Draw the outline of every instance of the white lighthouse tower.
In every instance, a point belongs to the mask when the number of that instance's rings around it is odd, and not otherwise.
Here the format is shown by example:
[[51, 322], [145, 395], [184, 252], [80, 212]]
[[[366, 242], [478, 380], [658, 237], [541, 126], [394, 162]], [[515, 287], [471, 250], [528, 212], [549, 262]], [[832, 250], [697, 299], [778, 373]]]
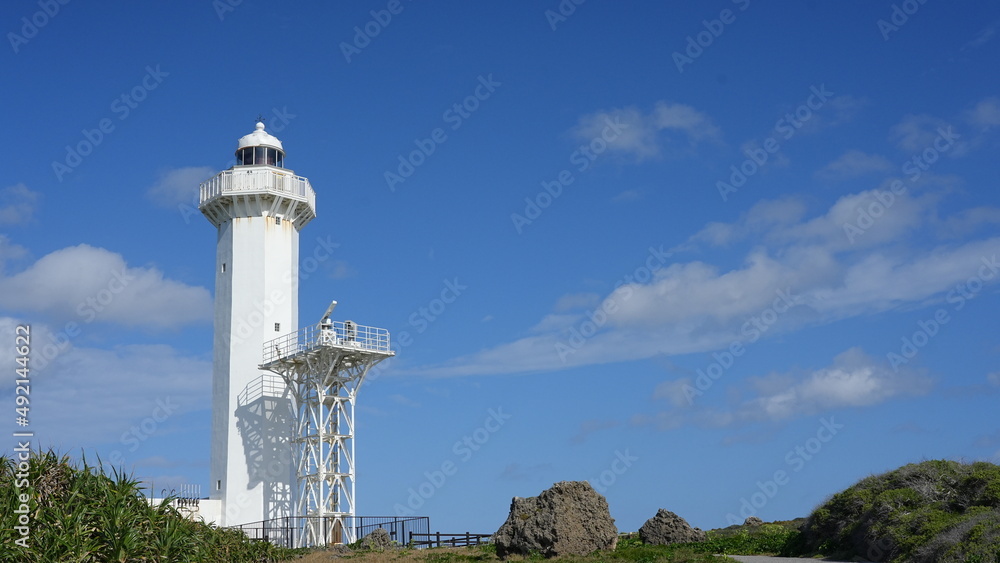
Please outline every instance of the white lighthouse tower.
[[292, 515], [296, 474], [289, 451], [294, 407], [282, 380], [259, 370], [263, 343], [298, 328], [298, 275], [299, 231], [315, 217], [315, 194], [308, 180], [285, 168], [282, 142], [265, 131], [264, 123], [258, 122], [254, 131], [238, 140], [235, 165], [200, 185], [200, 210], [218, 230], [214, 319], [213, 400], [210, 475], [210, 499], [219, 499], [221, 512], [215, 523], [225, 527]]

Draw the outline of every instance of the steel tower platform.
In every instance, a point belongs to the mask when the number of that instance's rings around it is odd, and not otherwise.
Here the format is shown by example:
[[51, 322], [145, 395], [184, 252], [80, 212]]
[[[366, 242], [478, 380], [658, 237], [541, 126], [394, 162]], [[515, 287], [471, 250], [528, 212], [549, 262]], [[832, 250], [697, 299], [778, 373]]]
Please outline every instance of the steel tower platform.
[[337, 322], [329, 321], [329, 310], [320, 323], [264, 343], [262, 369], [278, 374], [287, 385], [294, 403], [295, 417], [292, 435], [292, 459], [297, 475], [295, 516], [303, 517], [296, 546], [311, 546], [353, 542], [357, 540], [348, 520], [355, 515], [355, 490], [354, 409], [357, 393], [371, 367], [393, 355], [388, 330], [355, 324], [351, 321]]

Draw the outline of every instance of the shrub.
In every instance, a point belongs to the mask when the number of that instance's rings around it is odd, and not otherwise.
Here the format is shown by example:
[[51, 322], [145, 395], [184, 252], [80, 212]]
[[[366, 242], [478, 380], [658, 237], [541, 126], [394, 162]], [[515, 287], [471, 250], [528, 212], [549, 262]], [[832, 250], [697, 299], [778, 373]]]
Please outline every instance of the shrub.
[[964, 464], [955, 461], [935, 460], [906, 466], [879, 476], [868, 477], [833, 497], [814, 511], [802, 529], [802, 537], [788, 548], [789, 556], [819, 553], [881, 561], [963, 561], [980, 557], [993, 558], [998, 555], [1000, 533], [988, 525], [1000, 521], [1000, 466], [983, 462]]
[[[289, 557], [300, 550], [281, 549], [265, 542], [252, 542], [242, 532], [214, 527], [198, 521], [188, 520], [173, 507], [168, 498], [154, 506], [142, 496], [138, 481], [114, 468], [108, 475], [100, 466], [89, 466], [84, 458], [81, 468], [75, 467], [67, 456], [49, 452], [32, 452], [28, 462], [27, 487], [16, 488], [17, 464], [13, 458], [0, 457], [0, 561], [16, 561], [27, 563], [60, 561], [70, 563], [152, 561], [165, 563], [194, 561], [215, 562], [267, 562]], [[27, 494], [29, 498], [30, 520], [29, 549], [15, 544], [20, 535], [15, 529], [18, 515], [14, 512], [21, 504], [18, 494]]]

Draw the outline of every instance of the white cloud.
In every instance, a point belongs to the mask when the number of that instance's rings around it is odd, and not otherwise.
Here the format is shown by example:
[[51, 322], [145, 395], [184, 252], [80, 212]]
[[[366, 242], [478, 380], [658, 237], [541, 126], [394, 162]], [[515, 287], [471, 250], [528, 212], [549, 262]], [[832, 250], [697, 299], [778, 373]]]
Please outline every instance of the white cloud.
[[856, 177], [874, 173], [885, 173], [892, 170], [893, 166], [886, 158], [879, 155], [870, 155], [858, 150], [850, 150], [819, 170], [816, 175], [823, 179], [836, 180]]
[[1000, 223], [1000, 208], [992, 207], [978, 207], [961, 211], [944, 219], [940, 224], [944, 233], [949, 236], [961, 236], [970, 234], [983, 226], [992, 226]]
[[22, 259], [29, 254], [25, 247], [12, 243], [6, 235], [0, 234], [0, 273], [5, 272], [9, 261]]
[[[952, 125], [943, 119], [927, 115], [911, 115], [905, 115], [902, 120], [891, 128], [889, 138], [900, 149], [907, 152], [917, 154], [934, 147], [935, 140], [956, 133]], [[968, 145], [959, 134], [944, 154], [951, 156], [961, 156], [968, 152]]]
[[[830, 102], [833, 110], [833, 117], [829, 120], [831, 125], [838, 125], [853, 120], [856, 115], [865, 107], [870, 103], [866, 98], [860, 98], [849, 95], [841, 95], [833, 98]], [[821, 115], [819, 119], [823, 120], [825, 116]]]
[[199, 185], [218, 172], [210, 167], [183, 167], [162, 172], [156, 183], [147, 190], [147, 195], [153, 202], [162, 207], [169, 208], [175, 208], [179, 205], [185, 204], [197, 206], [199, 195]]
[[[158, 434], [167, 433], [179, 414], [210, 408], [212, 370], [210, 358], [185, 357], [167, 345], [125, 345], [106, 350], [76, 346], [71, 338], [58, 352], [46, 353], [45, 349], [53, 340], [53, 330], [41, 323], [33, 322], [31, 326], [33, 354], [32, 426], [42, 447], [51, 445], [63, 450], [109, 443], [122, 445], [119, 449], [131, 463], [136, 449], [131, 441], [128, 445], [122, 443], [121, 435], [155, 413], [164, 420], [158, 423]], [[0, 334], [11, 335], [18, 319], [0, 316]], [[0, 348], [0, 361], [6, 360], [10, 351]], [[1, 388], [6, 391], [13, 386], [13, 378]]]
[[1000, 125], [1000, 98], [996, 97], [990, 97], [984, 99], [977, 103], [973, 109], [967, 113], [966, 118], [973, 126], [983, 130], [988, 130], [996, 126]]
[[19, 273], [0, 276], [0, 307], [10, 312], [46, 314], [59, 321], [73, 320], [83, 323], [95, 321], [110, 322], [132, 327], [169, 328], [209, 321], [211, 317], [212, 299], [207, 289], [164, 278], [163, 273], [154, 267], [129, 267], [120, 254], [87, 245], [80, 245], [55, 251], [43, 257]]
[[581, 422], [578, 432], [570, 439], [570, 443], [575, 444], [581, 444], [587, 441], [592, 434], [602, 431], [619, 427], [621, 423], [615, 420], [589, 419]]
[[763, 337], [856, 316], [877, 314], [904, 306], [918, 306], [943, 300], [946, 292], [978, 271], [984, 258], [994, 256], [1000, 246], [1000, 237], [967, 240], [923, 249], [913, 244], [911, 234], [922, 228], [939, 226], [936, 211], [940, 197], [931, 193], [913, 198], [912, 190], [896, 195], [892, 205], [852, 244], [844, 232], [844, 223], [857, 221], [858, 209], [877, 200], [874, 190], [843, 196], [821, 214], [809, 216], [803, 203], [795, 198], [760, 202], [733, 224], [713, 223], [692, 237], [685, 246], [693, 249], [698, 243], [725, 244], [745, 238], [753, 244], [740, 265], [726, 269], [701, 260], [662, 264], [648, 282], [624, 284], [585, 312], [557, 311], [544, 316], [527, 337], [460, 357], [440, 365], [414, 369], [408, 372], [437, 376], [552, 371], [573, 367], [717, 350], [754, 335], [747, 327], [749, 320], [771, 309], [783, 311]]
[[31, 221], [41, 198], [41, 194], [31, 190], [22, 183], [0, 189], [0, 225], [16, 225], [25, 224]]
[[994, 21], [981, 31], [970, 41], [961, 48], [963, 51], [975, 49], [980, 47], [991, 41], [996, 34], [998, 26], [1000, 26], [1000, 21]]
[[652, 415], [636, 415], [633, 424], [655, 426], [662, 430], [670, 430], [687, 425], [706, 427], [729, 427], [764, 422], [778, 422], [825, 413], [844, 408], [872, 407], [900, 397], [922, 395], [929, 392], [933, 384], [930, 378], [918, 372], [906, 369], [896, 372], [881, 358], [874, 358], [858, 347], [853, 347], [837, 355], [830, 366], [805, 372], [775, 373], [760, 377], [751, 377], [738, 386], [747, 388], [730, 394], [733, 398], [729, 408], [700, 407], [692, 410], [692, 400], [697, 404], [701, 395], [711, 391], [701, 391], [690, 378], [664, 381], [656, 387], [653, 397], [658, 400], [666, 400], [671, 409]]
[[630, 189], [622, 192], [618, 194], [612, 198], [612, 202], [617, 203], [622, 203], [636, 201], [642, 199], [642, 193], [639, 191], [634, 189]]
[[758, 235], [771, 231], [779, 232], [800, 222], [807, 211], [805, 203], [800, 198], [789, 197], [776, 200], [764, 200], [755, 204], [734, 223], [711, 222], [687, 241], [671, 250], [679, 251], [696, 249], [701, 242], [710, 246], [726, 246], [752, 235]]
[[649, 114], [643, 114], [637, 107], [616, 108], [582, 116], [571, 133], [584, 144], [601, 137], [611, 124], [620, 125], [620, 132], [614, 140], [608, 143], [608, 150], [631, 155], [640, 160], [661, 155], [664, 144], [670, 145], [671, 154], [688, 150], [703, 141], [720, 141], [721, 132], [707, 116], [690, 106], [659, 100]]
[[[786, 151], [779, 151], [769, 155], [765, 163], [761, 165], [760, 172], [764, 175], [768, 174], [771, 170], [781, 168], [786, 168], [791, 165], [791, 161]], [[760, 139], [752, 139], [746, 141], [740, 145], [740, 152], [744, 156], [740, 158], [751, 158], [755, 154], [759, 155], [763, 150], [765, 155], [769, 153], [763, 147]], [[810, 121], [811, 123], [817, 123], [817, 121]]]
[[654, 390], [653, 398], [658, 400], [665, 399], [673, 406], [677, 407], [681, 407], [689, 404], [689, 396], [687, 390], [693, 387], [695, 382], [689, 377], [664, 381], [657, 385]]
[[835, 356], [832, 366], [812, 371], [803, 377], [786, 374], [776, 374], [750, 381], [759, 394], [738, 407], [738, 419], [752, 419], [781, 420], [820, 413], [840, 408], [874, 406], [899, 396], [926, 394], [930, 390], [931, 382], [930, 378], [905, 369], [895, 373], [883, 359], [870, 356], [857, 346]]
[[652, 114], [654, 127], [661, 130], [675, 130], [685, 132], [693, 141], [710, 140], [719, 140], [721, 135], [720, 131], [705, 114], [699, 112], [692, 107], [682, 104], [674, 104], [664, 101], [657, 101]]
[[329, 268], [329, 277], [333, 279], [346, 279], [354, 276], [357, 272], [346, 260], [331, 260]]
[[[888, 182], [877, 188], [843, 196], [836, 201], [825, 214], [797, 224], [783, 225], [768, 232], [767, 236], [776, 241], [818, 244], [828, 251], [839, 251], [865, 249], [895, 241], [923, 225], [932, 213], [934, 204], [938, 198], [932, 195], [915, 198], [910, 191], [895, 195], [888, 191]], [[845, 225], [864, 226], [861, 232], [850, 229]], [[879, 217], [872, 217], [870, 209], [875, 209]], [[886, 193], [890, 194], [892, 200], [886, 200]]]
[[797, 276], [794, 271], [762, 252], [758, 252], [748, 257], [744, 268], [721, 273], [716, 267], [702, 262], [690, 262], [686, 264], [673, 264], [657, 272], [655, 281], [647, 284], [630, 284], [619, 289], [609, 297], [619, 303], [619, 310], [610, 318], [614, 326], [649, 326], [678, 323], [691, 323], [702, 324], [723, 323], [758, 312], [774, 299], [774, 289], [797, 285]]
[[658, 430], [664, 431], [671, 430], [681, 427], [685, 422], [681, 411], [672, 410], [670, 411], [663, 411], [659, 412], [654, 415], [638, 414], [632, 416], [629, 423], [634, 426], [652, 426]]
[[420, 407], [420, 403], [404, 395], [400, 394], [393, 394], [389, 396], [390, 400], [399, 405], [415, 408]]

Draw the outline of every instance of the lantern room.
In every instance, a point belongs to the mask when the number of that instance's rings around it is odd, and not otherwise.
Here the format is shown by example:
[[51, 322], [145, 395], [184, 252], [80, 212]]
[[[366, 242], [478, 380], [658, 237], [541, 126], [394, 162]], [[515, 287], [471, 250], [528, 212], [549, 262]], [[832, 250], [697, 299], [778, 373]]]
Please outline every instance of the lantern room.
[[239, 139], [236, 154], [236, 166], [266, 165], [284, 168], [284, 151], [280, 140], [264, 131], [265, 127], [264, 122], [257, 122], [254, 132]]

